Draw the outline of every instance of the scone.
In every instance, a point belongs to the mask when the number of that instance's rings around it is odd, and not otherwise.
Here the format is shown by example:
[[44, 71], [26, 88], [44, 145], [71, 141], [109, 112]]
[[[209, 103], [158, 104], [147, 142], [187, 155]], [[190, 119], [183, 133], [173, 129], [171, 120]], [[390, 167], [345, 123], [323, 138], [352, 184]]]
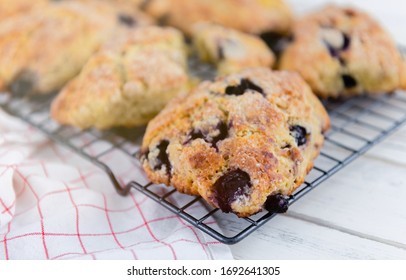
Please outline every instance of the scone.
[[170, 99], [179, 93], [186, 90], [188, 86], [188, 78], [186, 66], [186, 49], [183, 36], [180, 32], [172, 28], [152, 27], [141, 27], [121, 34], [121, 36], [112, 38], [102, 49], [92, 56], [79, 75], [67, 85], [52, 103], [51, 112], [52, 117], [61, 124], [71, 125], [82, 128], [94, 127], [104, 129], [116, 126], [133, 126], [144, 125], [160, 111]]
[[223, 27], [219, 25], [207, 23], [204, 23], [195, 25], [192, 38], [199, 57], [202, 61], [215, 64], [219, 75], [225, 75], [235, 73], [247, 68], [254, 67], [272, 67], [275, 60], [273, 53], [259, 37], [241, 32], [233, 29]]
[[[89, 2], [95, 1], [104, 2], [110, 4], [112, 4], [117, 7], [118, 6], [126, 7], [127, 11], [129, 11], [133, 12], [132, 8], [133, 9], [135, 9], [139, 10], [140, 6], [145, 3], [145, 0], [62, 0], [65, 1], [70, 1]], [[51, 1], [63, 1], [61, 0], [48, 0]]]
[[199, 22], [211, 22], [215, 23], [249, 33], [260, 33], [273, 31], [279, 33], [286, 33], [290, 28], [292, 19], [292, 15], [290, 9], [283, 0], [186, 0], [148, 0], [140, 7], [155, 18], [162, 24], [176, 27], [190, 35], [192, 32], [192, 25]]
[[304, 79], [309, 83], [315, 93], [322, 97], [333, 97], [358, 95], [363, 93], [378, 94], [392, 91], [401, 87], [406, 74], [400, 54], [393, 39], [377, 22], [364, 12], [351, 8], [346, 8], [330, 5], [297, 21], [293, 29], [293, 41], [284, 51], [281, 58], [279, 68], [285, 70], [291, 70], [299, 72]]
[[49, 0], [1, 0], [0, 3], [0, 22], [1, 22], [6, 18], [14, 15], [20, 13], [26, 12], [37, 6], [43, 5], [47, 4]]
[[251, 68], [236, 74], [230, 75], [212, 82], [203, 82], [191, 94], [178, 97], [168, 104], [164, 110], [149, 123], [143, 141], [140, 159], [146, 174], [153, 183], [161, 183], [174, 186], [180, 192], [193, 195], [200, 195], [213, 206], [218, 207], [225, 212], [232, 212], [241, 217], [246, 217], [265, 209], [276, 212], [286, 211], [286, 196], [291, 194], [304, 180], [305, 176], [313, 166], [313, 161], [318, 155], [324, 139], [323, 134], [329, 127], [329, 118], [323, 106], [308, 86], [298, 74], [284, 71], [274, 72], [267, 68]]
[[62, 1], [53, 3], [8, 18], [0, 23], [0, 91], [8, 90], [15, 94], [39, 94], [48, 93], [58, 89], [78, 73], [89, 58], [114, 31], [120, 28], [126, 29], [138, 25], [146, 24], [148, 16], [135, 18], [138, 14], [124, 12], [109, 4], [93, 1]]

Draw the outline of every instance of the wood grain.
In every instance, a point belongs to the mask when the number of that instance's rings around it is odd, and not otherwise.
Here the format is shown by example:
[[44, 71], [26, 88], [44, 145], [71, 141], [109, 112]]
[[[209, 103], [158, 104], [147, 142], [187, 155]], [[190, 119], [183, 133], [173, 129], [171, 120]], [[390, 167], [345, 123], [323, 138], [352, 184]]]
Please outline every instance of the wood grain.
[[[406, 259], [406, 250], [349, 234], [325, 227], [316, 225], [312, 223], [281, 215], [265, 225], [248, 238], [235, 245], [231, 246], [233, 256], [237, 259]], [[228, 221], [230, 228], [238, 229], [238, 222], [234, 221]]]

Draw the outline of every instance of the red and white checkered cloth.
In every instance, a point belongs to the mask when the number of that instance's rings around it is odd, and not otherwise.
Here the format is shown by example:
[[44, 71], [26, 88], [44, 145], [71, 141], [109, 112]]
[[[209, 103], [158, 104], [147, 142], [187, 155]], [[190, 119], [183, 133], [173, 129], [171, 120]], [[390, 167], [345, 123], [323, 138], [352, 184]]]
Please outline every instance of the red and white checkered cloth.
[[201, 232], [150, 199], [135, 191], [126, 197], [118, 195], [103, 171], [82, 159], [69, 150], [53, 143], [34, 128], [0, 111], [0, 259], [228, 259], [232, 258], [229, 247], [219, 243]]

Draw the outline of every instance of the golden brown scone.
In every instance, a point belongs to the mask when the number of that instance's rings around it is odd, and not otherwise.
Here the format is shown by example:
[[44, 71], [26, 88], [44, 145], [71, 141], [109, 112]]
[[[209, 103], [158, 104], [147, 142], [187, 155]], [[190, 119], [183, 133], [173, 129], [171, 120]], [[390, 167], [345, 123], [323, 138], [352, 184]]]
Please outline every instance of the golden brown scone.
[[35, 7], [40, 5], [44, 5], [48, 3], [48, 0], [1, 0], [0, 3], [0, 22], [1, 22], [6, 18], [14, 15], [19, 13], [23, 13], [28, 11]]
[[211, 22], [215, 23], [249, 33], [260, 33], [267, 32], [286, 33], [290, 28], [292, 17], [290, 9], [283, 0], [186, 0], [148, 0], [141, 6], [145, 11], [154, 17], [163, 24], [167, 24], [176, 27], [190, 35], [192, 32], [192, 25], [199, 22]]
[[235, 73], [247, 68], [254, 67], [272, 67], [275, 60], [273, 53], [259, 37], [241, 32], [233, 29], [223, 27], [219, 25], [208, 23], [203, 23], [195, 25], [192, 38], [199, 57], [202, 61], [215, 64], [219, 75], [225, 75]]
[[137, 9], [144, 4], [146, 0], [106, 0], [104, 1], [109, 1], [117, 3], [121, 3], [127, 5], [131, 5], [133, 7], [137, 8]]
[[367, 14], [353, 8], [347, 8], [330, 5], [297, 21], [293, 29], [293, 41], [282, 54], [279, 68], [285, 70], [291, 70], [299, 72], [310, 85], [315, 93], [322, 97], [332, 97], [357, 95], [365, 93], [378, 94], [393, 91], [401, 87], [406, 74], [402, 69], [402, 59], [395, 43], [389, 34], [372, 18]]
[[112, 33], [119, 29], [126, 29], [138, 25], [147, 24], [147, 16], [136, 17], [138, 13], [133, 14], [124, 12], [109, 4], [93, 1], [80, 2], [76, 1], [62, 1], [60, 2], [53, 2], [48, 5], [15, 15], [1, 22], [0, 27], [0, 90], [7, 89], [16, 94], [42, 94], [57, 90], [78, 73], [89, 58]]
[[173, 28], [164, 28], [152, 27], [141, 27], [132, 31], [122, 33], [120, 37], [115, 37], [90, 59], [80, 74], [66, 86], [53, 102], [51, 110], [52, 117], [59, 123], [76, 126], [82, 128], [95, 127], [101, 129], [109, 128], [115, 126], [131, 126], [144, 125], [162, 109], [168, 101], [180, 92], [185, 91], [188, 86], [188, 78], [186, 70], [186, 48], [182, 34]]
[[310, 171], [323, 143], [323, 132], [329, 128], [329, 118], [323, 106], [308, 86], [298, 74], [291, 72], [273, 72], [267, 68], [253, 68], [210, 82], [204, 82], [190, 94], [181, 96], [170, 102], [160, 114], [149, 123], [143, 141], [141, 155], [141, 162], [150, 180], [154, 183], [161, 183], [174, 186], [178, 191], [193, 195], [200, 195], [213, 206], [221, 208], [225, 212], [234, 212], [240, 217], [247, 217], [260, 211], [264, 208], [271, 211], [280, 212], [286, 211], [287, 205], [284, 196], [290, 195], [304, 180], [306, 174]]
[[69, 1], [88, 2], [96, 1], [100, 2], [104, 2], [111, 5], [112, 4], [116, 7], [118, 6], [125, 7], [128, 12], [133, 12], [134, 9], [140, 10], [139, 9], [145, 1], [146, 0], [48, 0], [51, 1]]

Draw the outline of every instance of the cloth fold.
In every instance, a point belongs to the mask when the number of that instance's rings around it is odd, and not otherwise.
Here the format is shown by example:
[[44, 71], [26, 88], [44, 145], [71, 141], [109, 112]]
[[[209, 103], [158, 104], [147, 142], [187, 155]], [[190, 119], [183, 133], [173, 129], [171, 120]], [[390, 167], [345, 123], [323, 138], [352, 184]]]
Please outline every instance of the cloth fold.
[[[117, 194], [107, 176], [102, 170], [83, 159], [71, 151], [50, 141], [42, 133], [19, 120], [0, 111], [0, 259], [233, 259], [229, 247], [216, 241], [184, 221], [155, 202], [134, 190], [126, 198]], [[120, 158], [111, 157], [110, 165], [121, 166]], [[195, 204], [192, 211], [205, 212], [203, 205]]]

